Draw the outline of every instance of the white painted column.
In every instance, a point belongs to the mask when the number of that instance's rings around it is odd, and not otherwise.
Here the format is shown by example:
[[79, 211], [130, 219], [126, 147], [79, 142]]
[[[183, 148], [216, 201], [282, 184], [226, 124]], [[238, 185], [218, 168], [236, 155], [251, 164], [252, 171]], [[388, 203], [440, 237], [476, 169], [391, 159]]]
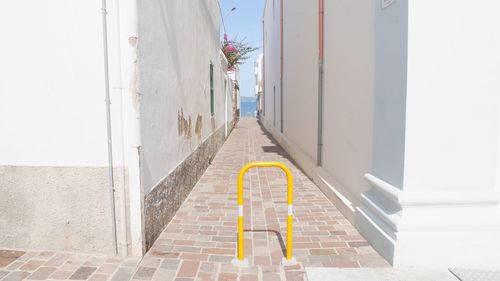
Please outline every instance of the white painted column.
[[[362, 207], [358, 208], [357, 224], [361, 231], [384, 256], [396, 266], [460, 267], [500, 269], [500, 254], [499, 161], [500, 63], [500, 18], [500, 1], [483, 0], [473, 4], [465, 1], [440, 1], [420, 0], [409, 2], [406, 12], [402, 0], [385, 9], [376, 11], [376, 75], [374, 149], [373, 171], [366, 176], [373, 188], [363, 195]], [[395, 70], [401, 73], [400, 54], [394, 44], [406, 52], [406, 87], [402, 90], [389, 74]], [[408, 30], [396, 30], [385, 23], [408, 21]], [[407, 35], [407, 48], [401, 43]]]
[[125, 139], [125, 143], [128, 172], [128, 205], [130, 224], [130, 236], [129, 255], [139, 256], [143, 256], [143, 230], [144, 228], [142, 219], [143, 215], [142, 211], [143, 194], [141, 188], [141, 152], [140, 117], [141, 119], [140, 108], [141, 98], [139, 86], [139, 80], [137, 60], [138, 30], [138, 9], [136, 0], [120, 1], [120, 11], [122, 20], [120, 23], [121, 40], [119, 44], [121, 56], [121, 79], [122, 85], [120, 85], [123, 97], [123, 111]]

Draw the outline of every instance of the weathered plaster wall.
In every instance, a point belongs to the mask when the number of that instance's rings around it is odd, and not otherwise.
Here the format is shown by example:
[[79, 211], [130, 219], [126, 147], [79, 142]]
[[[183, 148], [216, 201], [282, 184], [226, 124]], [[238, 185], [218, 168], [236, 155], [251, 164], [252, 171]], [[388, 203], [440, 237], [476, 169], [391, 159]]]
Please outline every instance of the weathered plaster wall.
[[145, 197], [145, 246], [148, 250], [161, 233], [164, 228], [173, 217], [192, 189], [204, 172], [226, 139], [224, 135], [224, 127], [221, 127], [205, 141], [190, 155], [181, 163], [149, 193]]
[[[0, 166], [0, 243], [1, 247], [46, 250], [87, 252], [91, 253], [114, 254], [112, 237], [109, 194], [107, 190], [108, 182], [107, 168], [30, 167], [26, 166]], [[115, 170], [116, 187], [121, 190], [127, 181], [127, 175], [123, 168]], [[118, 220], [117, 228], [121, 228], [121, 221]], [[117, 209], [121, 207], [117, 199]]]
[[[224, 59], [220, 57], [220, 14], [217, 1], [206, 0], [194, 1], [178, 1], [162, 0], [151, 2], [139, 2], [138, 58], [141, 104], [141, 183], [143, 195], [145, 250], [149, 248], [172, 217], [191, 190], [225, 139], [226, 122], [232, 124], [232, 101], [230, 93], [231, 89], [226, 71], [227, 67]], [[214, 64], [214, 115], [211, 114], [210, 91], [210, 63]]]
[[[224, 124], [225, 98], [221, 81], [221, 64], [219, 55], [220, 45], [219, 9], [216, 1], [173, 1], [164, 0], [152, 2], [139, 2], [139, 27], [138, 54], [141, 103], [141, 130], [142, 148], [141, 153], [142, 187], [145, 195], [154, 187], [180, 163], [186, 159], [199, 145]], [[210, 85], [209, 64], [214, 63], [214, 82], [215, 116], [210, 116]]]

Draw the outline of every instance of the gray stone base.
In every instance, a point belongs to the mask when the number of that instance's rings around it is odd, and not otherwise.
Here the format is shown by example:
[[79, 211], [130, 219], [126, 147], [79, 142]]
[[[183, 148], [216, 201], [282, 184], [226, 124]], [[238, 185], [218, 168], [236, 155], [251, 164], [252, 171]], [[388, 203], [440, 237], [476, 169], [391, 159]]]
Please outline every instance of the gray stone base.
[[[20, 166], [0, 166], [0, 248], [14, 248], [38, 250], [70, 251], [106, 254], [114, 254], [114, 249], [112, 241], [111, 215], [108, 185], [108, 167], [42, 167]], [[118, 167], [115, 171], [115, 178], [116, 188], [123, 188], [122, 184], [126, 182], [125, 170]], [[116, 206], [118, 210], [120, 200], [116, 200]]]
[[[149, 250], [163, 230], [173, 217], [209, 165], [211, 161], [221, 147], [225, 140], [224, 131], [224, 125], [206, 140], [189, 156], [181, 163], [165, 178], [148, 193], [145, 197], [144, 207], [145, 211], [145, 251]], [[229, 126], [228, 131], [231, 132], [233, 126]]]

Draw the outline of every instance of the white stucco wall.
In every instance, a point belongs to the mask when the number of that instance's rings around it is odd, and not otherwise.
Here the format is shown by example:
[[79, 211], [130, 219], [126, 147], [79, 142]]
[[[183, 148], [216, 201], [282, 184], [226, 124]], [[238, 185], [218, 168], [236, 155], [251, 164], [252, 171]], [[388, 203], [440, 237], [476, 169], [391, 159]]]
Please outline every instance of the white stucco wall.
[[[103, 63], [102, 34], [100, 3], [89, 1], [70, 2], [58, 0], [48, 3], [37, 1], [14, 1], [0, 3], [0, 32], [9, 40], [0, 46], [0, 75], [5, 78], [0, 85], [0, 127], [2, 128], [0, 140], [0, 165], [39, 166], [107, 166], [107, 158]], [[121, 142], [114, 142], [115, 156], [121, 152]], [[114, 126], [114, 136], [116, 140], [120, 139], [120, 126]], [[115, 103], [111, 109], [115, 112], [119, 111], [119, 104]], [[117, 92], [114, 90], [112, 99], [118, 99]], [[111, 37], [110, 47], [117, 46]], [[114, 123], [119, 123], [119, 117], [115, 114]]]
[[[194, 150], [199, 144], [224, 124], [224, 106], [225, 98], [221, 81], [220, 44], [219, 8], [216, 1], [205, 0], [199, 1], [175, 1], [163, 0], [152, 2], [139, 2], [139, 38], [138, 57], [140, 78], [142, 154], [141, 163], [142, 167], [143, 191], [146, 193], [153, 187]], [[209, 67], [211, 61], [214, 65], [215, 116], [210, 116], [210, 86]], [[190, 136], [179, 135], [178, 120], [181, 111], [187, 122], [191, 122]], [[200, 133], [196, 134], [195, 129], [198, 116], [200, 115], [202, 124]]]
[[[325, 41], [324, 138], [323, 167], [317, 167], [305, 153], [304, 145], [293, 139], [294, 128], [287, 128], [287, 111], [294, 106], [287, 103], [288, 84], [295, 85], [286, 78], [308, 66], [304, 63], [286, 62], [287, 53], [303, 42], [287, 42], [293, 35], [285, 39], [285, 109], [285, 129], [283, 135], [273, 121], [272, 100], [265, 98], [266, 116], [262, 119], [267, 128], [328, 196], [383, 256], [395, 266], [402, 266], [498, 268], [497, 258], [499, 249], [500, 211], [498, 190], [500, 170], [499, 162], [500, 68], [500, 40], [498, 34], [499, 19], [494, 13], [500, 9], [498, 1], [486, 0], [475, 6], [461, 0], [451, 4], [426, 1], [395, 1], [385, 9], [380, 2], [325, 1]], [[273, 88], [267, 84], [279, 80], [279, 61], [274, 53], [279, 49], [279, 28], [265, 10], [265, 31], [274, 33], [274, 39], [265, 38], [266, 93]], [[299, 35], [301, 27], [312, 24], [306, 16], [292, 18], [298, 23], [288, 24]], [[301, 120], [293, 123], [299, 131], [316, 125], [309, 121], [305, 126]], [[294, 5], [295, 1], [286, 1], [285, 11]], [[306, 54], [296, 54], [295, 61], [300, 62]], [[309, 74], [302, 76], [302, 83], [309, 83]], [[299, 96], [297, 103], [303, 105]]]
[[[0, 2], [0, 30], [6, 40], [0, 47], [0, 75], [5, 78], [0, 85], [0, 164], [1, 172], [0, 187], [8, 203], [0, 206], [2, 229], [10, 229], [1, 243], [5, 246], [26, 248], [98, 252], [109, 254], [113, 252], [107, 171], [108, 161], [105, 107], [101, 3], [93, 1], [57, 1], [45, 2], [27, 1]], [[136, 206], [140, 202], [133, 189], [127, 191], [128, 183], [135, 176], [127, 170], [127, 157], [132, 131], [124, 120], [129, 119], [129, 111], [123, 109], [131, 104], [129, 86], [134, 68], [129, 66], [133, 60], [124, 60], [130, 54], [128, 37], [135, 13], [132, 1], [108, 1], [108, 32], [112, 121], [116, 198], [122, 198], [116, 202], [117, 221], [128, 220], [126, 206]], [[118, 223], [119, 252], [125, 255], [130, 228], [124, 224]], [[50, 210], [45, 210], [37, 216], [31, 215], [43, 206], [50, 201]], [[76, 205], [67, 204], [76, 198], [87, 198]], [[56, 234], [61, 235], [57, 240], [46, 239], [45, 235]], [[140, 213], [140, 207], [129, 210], [130, 215]], [[123, 195], [129, 191], [128, 203]], [[132, 220], [138, 223], [140, 228], [140, 220]], [[29, 230], [30, 236], [24, 235]]]
[[376, 72], [374, 150], [373, 173], [367, 177], [373, 188], [365, 194], [362, 206], [358, 211], [357, 226], [378, 251], [396, 266], [458, 267], [499, 269], [497, 259], [500, 246], [500, 198], [497, 187], [498, 167], [498, 146], [500, 74], [500, 38], [498, 28], [500, 21], [495, 13], [500, 7], [498, 1], [482, 1], [473, 7], [463, 0], [450, 3], [423, 1], [397, 1], [386, 9], [376, 8]]
[[263, 19], [265, 23], [264, 28], [264, 49], [265, 65], [266, 69], [264, 73], [265, 80], [264, 97], [265, 102], [264, 111], [264, 115], [275, 127], [279, 128], [280, 124], [280, 89], [281, 85], [280, 78], [280, 58], [281, 54], [280, 47], [280, 0], [267, 0], [265, 4]]
[[375, 66], [374, 80], [375, 88], [373, 120], [373, 173], [385, 181], [399, 188], [403, 186], [405, 139], [406, 72], [407, 62], [407, 39], [408, 1], [395, 1], [392, 5], [384, 9], [379, 5], [374, 5], [375, 51]]
[[336, 1], [325, 1], [325, 36], [323, 126], [323, 167], [336, 183], [334, 187], [343, 193], [353, 205], [358, 205], [361, 193], [367, 190], [369, 186], [362, 176], [371, 170], [372, 158], [373, 127], [374, 61], [374, 30], [373, 5], [372, 1]]
[[[497, 133], [500, 96], [500, 33], [496, 27], [500, 25], [500, 19], [496, 11], [500, 10], [499, 1], [481, 1], [480, 6], [471, 6], [463, 0], [453, 4], [453, 13], [448, 13], [446, 23], [442, 23], [442, 11], [446, 10], [446, 3], [437, 3], [436, 9], [427, 9], [428, 1], [410, 2], [410, 10], [408, 54], [408, 100], [406, 110], [407, 116], [404, 189], [442, 189], [465, 190], [494, 189], [496, 181], [497, 150], [499, 142]], [[420, 42], [430, 42], [425, 45]]]
[[[317, 132], [318, 82], [318, 56], [319, 52], [318, 43], [318, 1], [309, 1], [293, 0], [284, 2], [284, 79], [283, 83], [284, 95], [283, 105], [284, 135], [307, 155], [312, 161], [316, 161], [317, 149]], [[279, 70], [279, 62], [275, 67]]]
[[[286, 1], [284, 7], [284, 131], [278, 138], [288, 151], [331, 196], [340, 197], [350, 209], [359, 204], [361, 193], [370, 188], [362, 176], [371, 170], [372, 165], [374, 72], [374, 25], [373, 5], [369, 2], [358, 3], [341, 1], [325, 1], [324, 51], [323, 152], [323, 167], [317, 167], [318, 103], [319, 64], [318, 60], [319, 48], [318, 42], [319, 32], [318, 18], [319, 12], [318, 2]], [[272, 19], [272, 1], [267, 1], [264, 17], [264, 28], [269, 38], [265, 42], [265, 79], [266, 93], [265, 104], [266, 114], [264, 118], [265, 122], [279, 130], [279, 123], [274, 124], [273, 119], [275, 115], [272, 96], [273, 84], [279, 83], [280, 62], [279, 19]], [[275, 10], [280, 7], [275, 2]]]

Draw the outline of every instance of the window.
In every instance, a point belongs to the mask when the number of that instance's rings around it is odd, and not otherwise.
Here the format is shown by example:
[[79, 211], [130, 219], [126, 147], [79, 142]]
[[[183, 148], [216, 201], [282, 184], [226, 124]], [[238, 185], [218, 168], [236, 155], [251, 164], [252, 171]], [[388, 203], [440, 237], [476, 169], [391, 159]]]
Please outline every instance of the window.
[[211, 62], [210, 65], [210, 110], [212, 117], [215, 113], [214, 106], [214, 66]]

